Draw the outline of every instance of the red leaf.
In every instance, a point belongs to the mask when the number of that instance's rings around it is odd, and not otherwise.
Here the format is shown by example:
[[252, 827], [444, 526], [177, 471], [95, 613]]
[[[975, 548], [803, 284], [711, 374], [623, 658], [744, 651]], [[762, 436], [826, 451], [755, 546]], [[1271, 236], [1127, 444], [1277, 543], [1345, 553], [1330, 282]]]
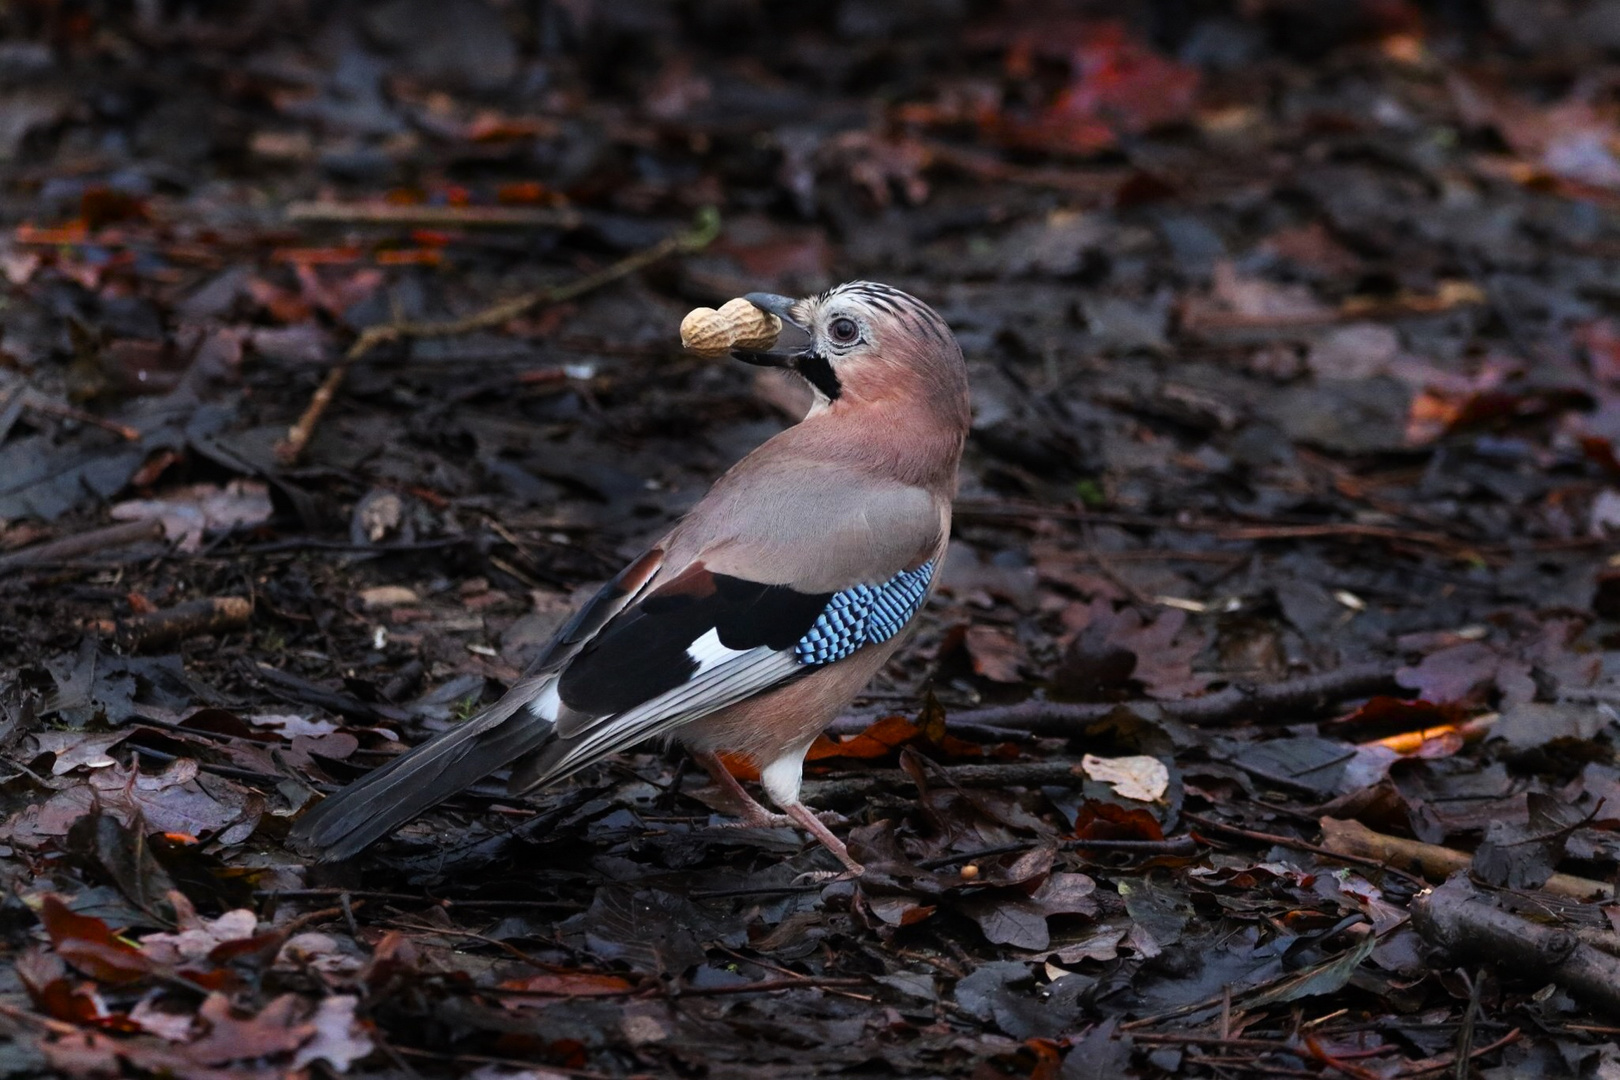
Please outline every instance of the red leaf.
[[57, 895], [45, 896], [40, 915], [57, 954], [65, 961], [85, 974], [104, 982], [121, 983], [137, 980], [150, 972], [152, 966], [138, 948], [117, 938], [107, 924], [100, 919], [75, 913]]
[[1020, 666], [1024, 654], [1022, 646], [1011, 632], [997, 627], [982, 625], [973, 625], [966, 632], [964, 643], [975, 673], [993, 682], [1016, 683], [1022, 681]]
[[1137, 134], [1187, 118], [1193, 111], [1200, 79], [1198, 71], [1166, 58], [1131, 36], [1123, 24], [1112, 21], [1087, 25], [1071, 57], [1071, 81], [1037, 117], [1025, 121], [1001, 119], [993, 123], [1004, 141], [1016, 145], [1080, 154], [1091, 154], [1114, 147], [1121, 135]]
[[916, 725], [902, 716], [890, 716], [879, 719], [864, 731], [841, 741], [834, 741], [824, 736], [817, 739], [806, 755], [806, 760], [847, 759], [867, 760], [885, 757], [897, 748], [911, 743], [922, 737], [923, 731]]
[[77, 1024], [100, 1024], [110, 1019], [97, 995], [85, 983], [75, 987], [67, 976], [66, 967], [61, 958], [35, 946], [16, 958], [14, 969], [37, 1009], [55, 1019]]
[[1110, 840], [1124, 839], [1157, 841], [1164, 839], [1161, 824], [1148, 812], [1141, 809], [1130, 809], [1111, 803], [1088, 800], [1081, 808], [1076, 818], [1075, 836], [1081, 839]]
[[1457, 705], [1439, 704], [1424, 700], [1411, 701], [1385, 696], [1375, 696], [1353, 712], [1337, 721], [1338, 724], [1363, 726], [1392, 731], [1402, 731], [1460, 723], [1467, 719], [1469, 710]]

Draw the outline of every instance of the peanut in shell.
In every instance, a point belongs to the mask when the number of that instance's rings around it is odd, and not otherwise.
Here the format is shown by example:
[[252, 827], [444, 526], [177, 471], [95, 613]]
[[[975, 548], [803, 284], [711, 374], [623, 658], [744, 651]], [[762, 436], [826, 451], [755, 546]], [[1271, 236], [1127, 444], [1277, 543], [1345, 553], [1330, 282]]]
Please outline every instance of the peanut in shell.
[[768, 349], [774, 345], [782, 327], [781, 320], [776, 316], [763, 311], [745, 299], [738, 298], [729, 301], [718, 309], [698, 308], [688, 313], [682, 321], [680, 329], [682, 345], [688, 350], [708, 356], [720, 356], [735, 348], [754, 349]]

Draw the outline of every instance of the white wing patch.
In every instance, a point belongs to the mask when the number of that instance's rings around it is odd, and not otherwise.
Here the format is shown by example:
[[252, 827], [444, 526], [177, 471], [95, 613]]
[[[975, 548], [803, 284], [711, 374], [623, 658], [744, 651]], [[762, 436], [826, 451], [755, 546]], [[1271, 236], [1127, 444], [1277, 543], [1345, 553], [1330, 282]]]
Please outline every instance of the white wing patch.
[[687, 648], [687, 654], [698, 666], [693, 678], [745, 654], [746, 650], [736, 650], [725, 647], [719, 640], [718, 629], [711, 629]]
[[562, 778], [608, 754], [613, 753], [725, 707], [779, 683], [804, 670], [791, 653], [762, 647], [739, 652], [727, 650], [733, 657], [718, 666], [697, 672], [689, 681], [623, 713], [604, 717], [566, 743], [567, 748], [531, 786]]
[[543, 686], [529, 703], [527, 707], [531, 714], [541, 719], [555, 722], [559, 717], [561, 705], [558, 689], [559, 680], [553, 677]]

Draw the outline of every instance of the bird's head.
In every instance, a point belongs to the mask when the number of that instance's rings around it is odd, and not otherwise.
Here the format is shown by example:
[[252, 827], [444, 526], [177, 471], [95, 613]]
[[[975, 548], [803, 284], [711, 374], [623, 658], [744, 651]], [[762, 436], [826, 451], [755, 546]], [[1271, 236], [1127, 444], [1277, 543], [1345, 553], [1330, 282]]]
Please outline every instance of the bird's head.
[[965, 428], [967, 413], [967, 376], [961, 348], [947, 325], [931, 308], [907, 293], [879, 283], [858, 281], [842, 284], [813, 297], [796, 299], [767, 293], [750, 293], [744, 299], [801, 331], [808, 338], [798, 348], [780, 346], [772, 351], [734, 350], [735, 358], [754, 365], [785, 368], [802, 376], [817, 393], [817, 409], [841, 410], [882, 402], [918, 403]]

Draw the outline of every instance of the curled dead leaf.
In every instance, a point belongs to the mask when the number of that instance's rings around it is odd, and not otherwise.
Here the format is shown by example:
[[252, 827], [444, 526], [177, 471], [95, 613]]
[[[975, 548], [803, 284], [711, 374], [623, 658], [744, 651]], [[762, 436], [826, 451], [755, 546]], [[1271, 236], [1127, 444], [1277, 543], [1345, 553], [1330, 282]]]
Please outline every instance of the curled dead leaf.
[[1152, 756], [1140, 755], [1116, 758], [1104, 758], [1088, 754], [1082, 759], [1082, 768], [1089, 778], [1110, 785], [1120, 797], [1145, 802], [1155, 802], [1163, 796], [1169, 785], [1169, 771], [1162, 761]]

